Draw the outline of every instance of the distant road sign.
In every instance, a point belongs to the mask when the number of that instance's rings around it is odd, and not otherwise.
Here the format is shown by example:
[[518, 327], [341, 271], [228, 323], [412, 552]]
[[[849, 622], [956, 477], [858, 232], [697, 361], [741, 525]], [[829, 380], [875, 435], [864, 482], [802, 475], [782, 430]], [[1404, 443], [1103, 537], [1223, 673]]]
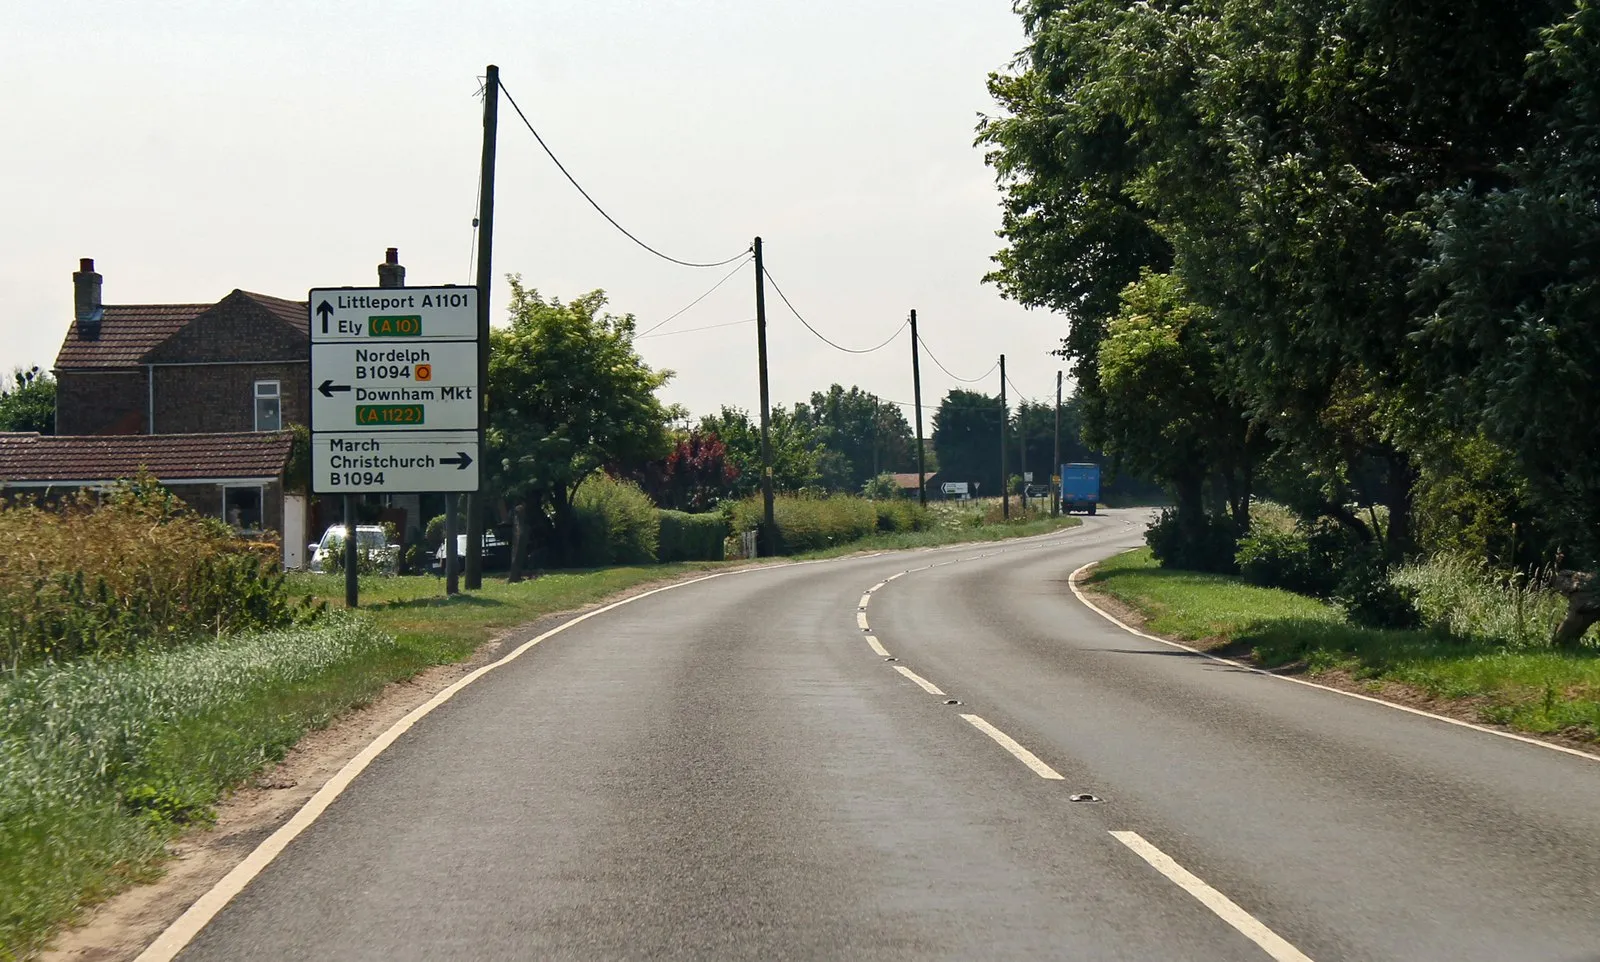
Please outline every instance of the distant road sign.
[[470, 492], [479, 490], [480, 354], [476, 287], [419, 287], [415, 288], [327, 288], [310, 290], [312, 489], [316, 494]]
[[941, 486], [942, 493], [949, 495], [964, 495], [969, 493], [969, 484], [966, 482], [944, 482]]

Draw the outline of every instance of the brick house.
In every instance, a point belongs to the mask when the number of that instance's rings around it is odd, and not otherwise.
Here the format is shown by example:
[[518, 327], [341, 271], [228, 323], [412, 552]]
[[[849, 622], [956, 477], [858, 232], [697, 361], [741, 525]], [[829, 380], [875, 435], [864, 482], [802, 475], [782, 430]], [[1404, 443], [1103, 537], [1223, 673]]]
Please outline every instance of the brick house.
[[108, 305], [101, 303], [102, 278], [88, 258], [74, 275], [75, 316], [54, 366], [57, 388], [56, 430], [60, 435], [179, 434], [275, 431], [308, 419], [310, 398], [307, 304], [236, 290], [214, 304]]
[[[103, 278], [86, 257], [74, 274], [74, 316], [52, 370], [57, 381], [56, 438], [8, 437], [9, 458], [0, 463], [0, 488], [43, 487], [61, 490], [79, 482], [97, 486], [145, 467], [198, 511], [231, 520], [243, 518], [242, 531], [262, 530], [281, 537], [285, 567], [304, 564], [307, 540], [336, 518], [300, 491], [285, 491], [283, 478], [290, 455], [289, 426], [310, 422], [309, 305], [237, 289], [215, 303], [120, 305], [103, 303]], [[396, 494], [371, 507], [405, 534], [422, 524], [422, 498]], [[405, 270], [392, 247], [378, 268], [380, 286], [404, 286]], [[46, 457], [60, 470], [28, 467], [24, 451]], [[112, 438], [143, 438], [143, 442], [108, 440]]]
[[226, 519], [244, 534], [283, 533], [292, 501], [284, 497], [283, 476], [293, 443], [292, 436], [284, 432], [160, 435], [49, 436], [30, 433], [0, 433], [0, 490], [33, 494], [47, 499], [81, 488], [104, 488], [147, 470], [196, 512]]

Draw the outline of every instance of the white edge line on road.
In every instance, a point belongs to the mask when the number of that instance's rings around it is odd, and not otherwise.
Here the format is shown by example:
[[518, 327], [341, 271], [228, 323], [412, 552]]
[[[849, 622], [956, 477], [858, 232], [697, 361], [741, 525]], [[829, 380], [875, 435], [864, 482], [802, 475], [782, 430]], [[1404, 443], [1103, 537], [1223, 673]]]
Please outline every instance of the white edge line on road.
[[865, 636], [868, 644], [877, 655], [885, 658], [890, 657], [890, 653], [885, 649], [879, 640], [873, 635], [869, 634]]
[[1303, 679], [1274, 673], [1239, 661], [1218, 656], [1190, 646], [1141, 631], [1125, 623], [1090, 600], [1078, 585], [1083, 575], [1098, 562], [1092, 562], [1074, 571], [1069, 577], [1069, 587], [1080, 602], [1105, 619], [1128, 633], [1167, 646], [1189, 652], [1219, 663], [1277, 680], [1304, 686], [1370, 703], [1394, 710], [1565, 754], [1600, 763], [1600, 755], [1484, 726], [1366, 695], [1345, 690]]
[[945, 692], [931, 682], [904, 666], [896, 665], [895, 670], [918, 685], [930, 694], [944, 696]]
[[690, 580], [663, 585], [580, 614], [523, 643], [498, 660], [470, 672], [403, 717], [354, 756], [309, 799], [285, 824], [260, 844], [160, 934], [134, 962], [170, 962], [240, 892], [300, 834], [313, 823], [378, 756], [419, 721], [469, 685], [489, 673], [512, 662], [543, 641], [589, 619], [656, 594], [728, 576], [820, 563], [837, 559], [821, 559], [718, 572]]
[[962, 718], [995, 741], [1042, 778], [1053, 780], [1063, 780], [1063, 776], [1041, 760], [1029, 750], [976, 714], [961, 714]]
[[1277, 962], [1313, 962], [1310, 958], [1278, 935], [1223, 894], [1210, 886], [1134, 831], [1110, 831], [1111, 835], [1219, 917], [1252, 941]]

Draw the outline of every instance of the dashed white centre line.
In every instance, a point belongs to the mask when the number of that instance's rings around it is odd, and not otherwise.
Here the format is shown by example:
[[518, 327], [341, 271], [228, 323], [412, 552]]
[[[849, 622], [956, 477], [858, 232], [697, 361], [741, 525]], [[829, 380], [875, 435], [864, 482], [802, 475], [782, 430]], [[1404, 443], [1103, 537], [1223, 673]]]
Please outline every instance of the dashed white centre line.
[[1042, 778], [1053, 780], [1063, 780], [1063, 776], [1052, 768], [1023, 746], [979, 716], [972, 714], [962, 714], [961, 717], [995, 741]]
[[864, 609], [870, 604], [871, 598], [871, 592], [862, 595], [857, 607]]
[[942, 696], [946, 693], [931, 682], [905, 667], [896, 665], [895, 670], [918, 685], [930, 694]]
[[869, 625], [865, 611], [858, 611], [857, 616], [858, 626], [863, 630], [869, 629]]
[[1310, 958], [1279, 936], [1224, 895], [1184, 868], [1137, 833], [1129, 831], [1110, 831], [1111, 835], [1253, 942], [1277, 962], [1313, 962]]
[[869, 634], [865, 636], [869, 647], [878, 655], [885, 658], [890, 657], [889, 653], [875, 636]]

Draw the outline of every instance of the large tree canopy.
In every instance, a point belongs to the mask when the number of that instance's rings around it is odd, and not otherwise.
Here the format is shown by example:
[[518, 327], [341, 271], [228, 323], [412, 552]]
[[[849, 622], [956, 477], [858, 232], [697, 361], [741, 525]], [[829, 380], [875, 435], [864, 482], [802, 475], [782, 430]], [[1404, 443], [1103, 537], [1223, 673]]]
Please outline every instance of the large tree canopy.
[[606, 295], [599, 290], [567, 302], [546, 298], [511, 276], [510, 326], [492, 330], [487, 399], [489, 412], [488, 455], [484, 466], [492, 489], [518, 507], [517, 517], [525, 520], [556, 561], [567, 558], [573, 549], [572, 496], [587, 477], [609, 465], [638, 465], [667, 453], [667, 426], [672, 414], [655, 394], [672, 372], [652, 370], [633, 350], [634, 318], [605, 313]]

